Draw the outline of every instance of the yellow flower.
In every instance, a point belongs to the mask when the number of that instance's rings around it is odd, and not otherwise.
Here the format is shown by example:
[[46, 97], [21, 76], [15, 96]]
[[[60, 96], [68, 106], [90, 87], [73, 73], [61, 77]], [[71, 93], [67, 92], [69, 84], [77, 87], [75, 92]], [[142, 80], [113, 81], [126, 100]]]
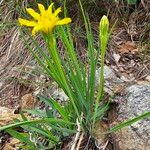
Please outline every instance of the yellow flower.
[[61, 8], [58, 8], [56, 11], [52, 12], [52, 10], [53, 2], [48, 8], [46, 11], [44, 7], [42, 4], [38, 4], [38, 9], [39, 7], [40, 14], [36, 12], [34, 12], [36, 11], [30, 8], [26, 8], [26, 11], [35, 19], [32, 21], [20, 18], [18, 20], [20, 24], [20, 25], [24, 25], [29, 27], [33, 27], [32, 31], [32, 35], [35, 35], [36, 32], [41, 31], [47, 33], [52, 32], [52, 30], [55, 26], [60, 25], [62, 25], [67, 24], [71, 22], [71, 18], [67, 18], [61, 19], [58, 17], [58, 15], [61, 11]]

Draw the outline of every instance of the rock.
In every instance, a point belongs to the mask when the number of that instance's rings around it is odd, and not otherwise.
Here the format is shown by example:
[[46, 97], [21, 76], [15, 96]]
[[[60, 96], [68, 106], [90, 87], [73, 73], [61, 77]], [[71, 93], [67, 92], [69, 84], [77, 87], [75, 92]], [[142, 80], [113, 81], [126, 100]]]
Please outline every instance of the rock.
[[[118, 88], [120, 86], [124, 86], [124, 81], [118, 78], [113, 70], [114, 69], [109, 68], [111, 67], [105, 66], [104, 67], [104, 71], [105, 85], [105, 92], [110, 93], [108, 94], [113, 95], [115, 92], [117, 87]], [[96, 81], [96, 86], [98, 87], [100, 81], [99, 77], [100, 79], [100, 69], [99, 69], [97, 70], [96, 71], [96, 79], [97, 83]]]
[[[125, 81], [122, 79], [118, 78], [113, 70], [107, 66], [104, 67], [105, 88], [105, 92], [109, 93], [111, 95], [115, 95], [111, 102], [115, 102], [113, 107], [116, 107], [116, 110], [112, 110], [108, 119], [110, 122], [111, 120], [111, 126], [117, 125], [118, 123], [123, 122], [138, 116], [142, 114], [147, 111], [150, 111], [150, 86], [149, 82], [144, 81], [139, 84], [134, 82], [133, 86], [133, 82]], [[112, 138], [115, 150], [149, 150], [150, 148], [150, 118], [146, 118], [135, 123], [130, 126], [123, 128], [115, 133], [112, 134]], [[96, 71], [96, 78], [98, 82], [95, 83], [99, 83], [100, 69]], [[116, 112], [113, 115], [112, 112]]]
[[[115, 98], [118, 103], [119, 103], [117, 115], [117, 119], [116, 119], [118, 123], [138, 116], [145, 112], [150, 111], [150, 85], [145, 84], [141, 85], [139, 85], [135, 84], [137, 85], [132, 85], [126, 88], [122, 94], [122, 96], [116, 96]], [[149, 150], [150, 148], [150, 118], [149, 118], [138, 121], [130, 126], [123, 128], [119, 131], [115, 133], [112, 135], [115, 143], [116, 148], [114, 149], [119, 150]]]
[[59, 88], [57, 89], [52, 93], [52, 97], [56, 100], [61, 101], [59, 102], [64, 102], [68, 100], [68, 96], [66, 95], [62, 89]]
[[150, 76], [149, 74], [146, 78], [146, 80], [150, 82]]

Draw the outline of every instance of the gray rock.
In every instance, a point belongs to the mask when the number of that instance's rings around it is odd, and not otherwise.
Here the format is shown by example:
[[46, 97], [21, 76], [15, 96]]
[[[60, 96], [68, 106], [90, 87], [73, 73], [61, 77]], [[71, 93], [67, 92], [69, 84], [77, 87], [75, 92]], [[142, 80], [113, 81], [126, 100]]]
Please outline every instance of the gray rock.
[[[111, 67], [105, 66], [104, 67], [104, 77], [107, 83], [109, 81], [110, 82], [111, 81], [113, 83], [121, 83], [124, 81], [118, 78], [113, 70], [114, 69], [109, 68]], [[100, 73], [100, 68], [96, 70], [96, 80], [99, 81]]]
[[[141, 85], [130, 82], [123, 82], [125, 81], [119, 78], [118, 78], [113, 70], [107, 66], [104, 67], [105, 88], [105, 92], [109, 93], [110, 95], [114, 94], [114, 97], [111, 102], [115, 102], [119, 105], [117, 105], [117, 109], [115, 111], [115, 115], [110, 113], [108, 120], [112, 120], [112, 127], [115, 123], [116, 125], [119, 123], [130, 119], [138, 116], [145, 112], [150, 111], [150, 86], [149, 82], [143, 82]], [[119, 131], [115, 133], [112, 134], [112, 138], [114, 142], [114, 149], [117, 150], [150, 150], [150, 118], [146, 118], [135, 123], [130, 126], [123, 128]], [[99, 68], [96, 72], [97, 85], [98, 87], [100, 73], [100, 69]], [[123, 88], [123, 90], [118, 93], [115, 92], [115, 87], [120, 88], [120, 84]]]
[[[150, 111], [150, 85], [146, 85], [145, 84], [141, 85], [133, 85], [126, 88], [124, 92], [126, 92], [120, 96], [116, 97], [117, 101], [120, 102], [117, 115], [117, 122], [122, 121], [124, 121], [135, 117], [145, 112]], [[135, 123], [128, 127], [122, 128], [120, 131], [113, 134], [116, 147], [118, 147], [115, 149], [124, 150], [150, 150], [150, 118], [145, 118], [147, 119], [144, 119]]]
[[68, 100], [68, 97], [67, 96], [62, 89], [59, 88], [57, 89], [53, 92], [51, 96], [56, 100], [59, 100], [60, 102], [64, 102]]
[[[113, 95], [115, 88], [117, 85], [120, 85], [124, 83], [124, 81], [118, 78], [113, 70], [114, 69], [109, 68], [111, 67], [105, 66], [104, 67], [104, 71], [105, 85], [105, 90], [104, 88], [105, 92], [106, 92], [110, 94], [111, 95]], [[96, 85], [98, 87], [100, 80], [100, 68], [96, 70], [96, 82], [97, 80]]]

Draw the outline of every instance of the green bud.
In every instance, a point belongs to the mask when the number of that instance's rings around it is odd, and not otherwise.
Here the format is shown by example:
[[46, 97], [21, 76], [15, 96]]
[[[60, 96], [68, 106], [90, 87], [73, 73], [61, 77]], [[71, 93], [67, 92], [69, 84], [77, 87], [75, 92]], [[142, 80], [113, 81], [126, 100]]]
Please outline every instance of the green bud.
[[101, 19], [100, 22], [99, 26], [100, 30], [100, 36], [103, 36], [107, 38], [109, 31], [109, 21], [107, 17], [107, 16], [104, 15]]

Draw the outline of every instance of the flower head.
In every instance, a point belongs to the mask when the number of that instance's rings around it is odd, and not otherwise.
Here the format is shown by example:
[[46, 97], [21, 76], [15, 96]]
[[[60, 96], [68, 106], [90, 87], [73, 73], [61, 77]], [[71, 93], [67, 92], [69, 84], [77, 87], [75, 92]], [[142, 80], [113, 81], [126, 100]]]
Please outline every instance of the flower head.
[[57, 10], [53, 12], [52, 9], [53, 4], [52, 2], [46, 11], [44, 7], [42, 4], [38, 4], [38, 9], [39, 7], [40, 14], [36, 12], [36, 11], [31, 8], [26, 8], [26, 11], [32, 16], [34, 20], [32, 21], [20, 18], [18, 20], [20, 24], [20, 25], [24, 25], [29, 27], [33, 27], [32, 31], [32, 35], [35, 35], [36, 32], [41, 31], [45, 33], [53, 32], [52, 31], [52, 30], [55, 26], [60, 25], [62, 25], [67, 24], [71, 22], [71, 18], [67, 18], [61, 19], [58, 17], [58, 15], [61, 11], [61, 8], [55, 9]]

